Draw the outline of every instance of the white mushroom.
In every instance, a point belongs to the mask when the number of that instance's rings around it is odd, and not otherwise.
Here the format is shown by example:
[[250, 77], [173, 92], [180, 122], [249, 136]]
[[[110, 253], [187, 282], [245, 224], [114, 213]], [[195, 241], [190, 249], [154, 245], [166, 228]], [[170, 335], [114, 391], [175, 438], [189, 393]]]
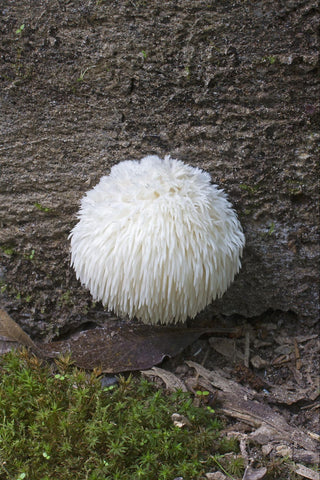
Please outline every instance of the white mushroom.
[[188, 317], [192, 318], [215, 299], [221, 297], [233, 280], [241, 265], [240, 260], [245, 240], [241, 226], [234, 211], [223, 190], [212, 184], [208, 173], [166, 156], [164, 160], [156, 156], [148, 156], [139, 161], [124, 161], [112, 167], [110, 175], [102, 177], [99, 184], [87, 193], [82, 200], [78, 215], [79, 221], [71, 232], [71, 261], [78, 279], [89, 289], [95, 300], [101, 300], [104, 305], [119, 315], [127, 315], [131, 318], [135, 317], [148, 324], [184, 322]]

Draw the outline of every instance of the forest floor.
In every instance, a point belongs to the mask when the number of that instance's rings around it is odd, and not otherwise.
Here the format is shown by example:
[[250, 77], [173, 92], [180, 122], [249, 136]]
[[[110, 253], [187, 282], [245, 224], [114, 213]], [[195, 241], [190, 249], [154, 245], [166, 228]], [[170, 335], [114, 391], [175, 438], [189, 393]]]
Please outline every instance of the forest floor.
[[[259, 181], [267, 195], [268, 206], [273, 205], [273, 188], [284, 188], [283, 193], [301, 213], [300, 241], [290, 246], [293, 251], [311, 239], [310, 232], [304, 231], [304, 212], [310, 212], [312, 192], [301, 190], [297, 170], [284, 177], [292, 151], [297, 151], [303, 164], [318, 139], [313, 126], [319, 121], [313, 73], [316, 66], [316, 2], [283, 2], [276, 11], [273, 2], [225, 2], [221, 5], [202, 1], [82, 1], [29, 2], [21, 0], [16, 2], [5, 1], [0, 11], [1, 53], [1, 130], [0, 153], [2, 157], [1, 188], [2, 213], [0, 238], [1, 248], [0, 278], [2, 306], [33, 339], [41, 342], [67, 338], [76, 331], [106, 323], [111, 317], [78, 283], [70, 266], [68, 235], [73, 225], [81, 196], [115, 163], [124, 158], [140, 158], [146, 153], [170, 153], [188, 160], [196, 149], [200, 167], [212, 172], [210, 153], [216, 150], [222, 160], [214, 166], [215, 179], [226, 186], [236, 206], [246, 199], [245, 217], [256, 201], [255, 187]], [[262, 457], [291, 460], [301, 466], [295, 468], [297, 478], [312, 478], [309, 467], [317, 463], [319, 439], [319, 326], [315, 321], [285, 310], [262, 308], [263, 314], [246, 318], [245, 314], [215, 315], [209, 308], [188, 326], [228, 328], [235, 334], [201, 336], [174, 357], [164, 359], [160, 367], [176, 376], [169, 379], [159, 370], [147, 373], [163, 388], [172, 388], [176, 377], [190, 390], [209, 392], [207, 401], [225, 417], [228, 431], [237, 436], [248, 465]], [[274, 226], [265, 212], [256, 216], [256, 222], [268, 221], [263, 243]], [[262, 167], [269, 157], [276, 159], [269, 179]], [[305, 71], [309, 88], [295, 81]], [[242, 189], [237, 188], [237, 174], [240, 170], [244, 180]], [[248, 163], [248, 157], [262, 160], [258, 167]], [[248, 302], [254, 295], [254, 285], [248, 285]], [[244, 312], [246, 299], [237, 301]], [[247, 403], [237, 403], [236, 398], [246, 399]], [[232, 164], [234, 154], [241, 162]], [[276, 215], [285, 215], [284, 208]], [[288, 27], [287, 35], [281, 34]]]

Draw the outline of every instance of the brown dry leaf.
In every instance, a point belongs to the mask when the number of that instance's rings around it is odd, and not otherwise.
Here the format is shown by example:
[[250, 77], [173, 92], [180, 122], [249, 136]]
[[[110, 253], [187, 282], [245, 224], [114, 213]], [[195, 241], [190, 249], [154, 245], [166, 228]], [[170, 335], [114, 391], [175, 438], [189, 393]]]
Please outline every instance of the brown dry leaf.
[[173, 413], [171, 416], [174, 426], [177, 426], [178, 428], [182, 428], [187, 425], [188, 426], [192, 425], [191, 424], [191, 423], [188, 419], [188, 418], [182, 415], [177, 413]]
[[18, 344], [23, 345], [30, 348], [35, 352], [39, 353], [39, 349], [31, 339], [28, 334], [26, 334], [16, 322], [2, 309], [0, 309], [0, 335], [5, 342], [14, 342]]
[[242, 480], [260, 480], [265, 476], [267, 472], [267, 468], [263, 467], [258, 469], [255, 469], [250, 466], [249, 465], [246, 469]]
[[103, 373], [117, 373], [126, 371], [145, 370], [158, 364], [166, 357], [172, 357], [178, 354], [202, 335], [208, 333], [216, 333], [215, 329], [196, 328], [162, 327], [130, 323], [119, 320], [113, 320], [100, 327], [82, 332], [66, 340], [40, 345], [47, 357], [55, 357], [60, 354], [71, 353], [74, 364], [81, 368], [90, 369], [99, 367]]
[[216, 390], [215, 389], [210, 382], [206, 379], [201, 377], [196, 376], [194, 377], [190, 377], [186, 378], [185, 383], [189, 391], [194, 393], [195, 395], [197, 390], [202, 389], [205, 391], [209, 391], [210, 393], [214, 394]]
[[305, 449], [315, 452], [317, 450], [316, 443], [303, 431], [288, 424], [284, 418], [279, 414], [274, 412], [268, 405], [247, 399], [247, 398], [229, 393], [218, 392], [218, 400], [221, 402], [222, 406], [220, 410], [227, 415], [241, 420], [257, 428], [263, 425], [267, 426], [273, 430], [274, 434], [273, 438], [279, 441], [285, 441], [290, 444], [295, 443], [301, 446]]
[[0, 338], [0, 356], [1, 356], [11, 351], [12, 349], [20, 347], [18, 346], [20, 345], [16, 342], [12, 342], [7, 340], [2, 340], [4, 339]]
[[151, 368], [153, 369], [142, 371], [143, 374], [147, 376], [157, 376], [161, 378], [164, 382], [166, 385], [166, 389], [170, 391], [182, 390], [182, 391], [186, 392], [187, 390], [186, 386], [177, 376], [170, 372], [163, 369], [156, 367]]
[[223, 338], [217, 338], [211, 337], [208, 343], [219, 353], [233, 362], [244, 361], [244, 355], [238, 348], [237, 350], [235, 339]]
[[232, 380], [224, 378], [217, 370], [211, 371], [196, 363], [197, 362], [187, 361], [188, 366], [195, 368], [198, 374], [202, 376], [218, 389], [221, 390], [218, 394], [218, 399], [221, 404], [220, 410], [228, 416], [241, 420], [257, 428], [265, 426], [273, 430], [274, 439], [286, 441], [290, 444], [294, 442], [307, 450], [314, 452], [317, 450], [315, 441], [308, 435], [300, 429], [295, 428], [288, 424], [284, 418], [279, 414], [275, 412], [266, 404], [261, 401], [261, 403], [254, 400], [257, 396], [254, 391], [240, 385]]
[[295, 385], [291, 382], [288, 382], [287, 385], [272, 385], [269, 389], [271, 394], [266, 395], [267, 400], [271, 403], [280, 403], [288, 405], [291, 405], [298, 402], [302, 400], [310, 400], [310, 393], [313, 391], [309, 388], [307, 389], [299, 388], [299, 386]]
[[254, 368], [259, 369], [265, 368], [265, 367], [269, 365], [269, 362], [264, 359], [260, 356], [258, 355], [254, 355], [250, 360], [251, 363]]
[[315, 471], [308, 468], [301, 464], [296, 464], [295, 467], [295, 472], [303, 477], [308, 479], [311, 480], [320, 480], [320, 474]]
[[166, 357], [173, 357], [204, 334], [230, 333], [230, 330], [196, 328], [162, 327], [129, 323], [121, 320], [109, 320], [105, 326], [77, 333], [66, 340], [57, 341], [46, 344], [34, 343], [31, 339], [4, 310], [0, 310], [0, 335], [7, 340], [30, 347], [36, 354], [50, 358], [54, 358], [61, 354], [71, 354], [74, 364], [81, 368], [89, 369], [100, 368], [103, 373], [117, 373], [126, 371], [143, 370], [150, 368], [159, 363]]
[[207, 480], [227, 480], [227, 476], [225, 475], [221, 472], [215, 472], [211, 473], [206, 473], [206, 476]]
[[231, 379], [227, 379], [223, 374], [223, 371], [217, 368], [213, 371], [207, 369], [201, 365], [196, 362], [192, 361], [187, 361], [186, 364], [190, 367], [195, 369], [197, 374], [205, 379], [211, 383], [215, 387], [225, 392], [235, 393], [240, 396], [246, 396], [250, 398], [254, 396], [255, 392], [249, 387], [244, 386], [240, 385], [235, 381]]

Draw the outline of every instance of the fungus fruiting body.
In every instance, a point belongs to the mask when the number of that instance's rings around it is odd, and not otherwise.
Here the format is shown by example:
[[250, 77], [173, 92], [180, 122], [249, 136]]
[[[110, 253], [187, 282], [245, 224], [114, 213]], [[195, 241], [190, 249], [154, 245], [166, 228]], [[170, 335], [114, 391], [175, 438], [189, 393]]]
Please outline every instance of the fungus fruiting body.
[[136, 318], [151, 324], [184, 322], [188, 317], [192, 318], [214, 299], [221, 297], [233, 280], [241, 265], [240, 260], [245, 240], [241, 226], [235, 213], [223, 190], [212, 184], [208, 173], [167, 156], [163, 160], [156, 156], [148, 156], [139, 161], [124, 161], [112, 167], [110, 174], [101, 178], [100, 183], [87, 193], [82, 200], [77, 223], [71, 233], [71, 261], [78, 279], [89, 289], [95, 300], [101, 300], [104, 305], [118, 314]]

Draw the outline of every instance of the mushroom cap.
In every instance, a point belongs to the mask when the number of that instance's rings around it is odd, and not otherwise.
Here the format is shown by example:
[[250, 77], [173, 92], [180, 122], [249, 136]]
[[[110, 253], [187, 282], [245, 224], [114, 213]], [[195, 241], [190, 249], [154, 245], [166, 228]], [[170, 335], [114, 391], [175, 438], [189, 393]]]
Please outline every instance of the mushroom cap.
[[127, 315], [131, 318], [135, 317], [148, 324], [185, 322], [188, 317], [192, 318], [214, 299], [221, 297], [233, 280], [241, 265], [240, 259], [245, 241], [244, 235], [236, 214], [223, 191], [213, 184], [208, 173], [167, 156], [163, 160], [156, 156], [148, 156], [139, 161], [124, 161], [112, 167], [110, 174], [101, 178], [100, 182], [83, 197], [78, 215], [79, 221], [71, 231], [71, 262], [78, 278], [90, 291], [95, 300], [101, 300], [104, 305], [119, 315]]

